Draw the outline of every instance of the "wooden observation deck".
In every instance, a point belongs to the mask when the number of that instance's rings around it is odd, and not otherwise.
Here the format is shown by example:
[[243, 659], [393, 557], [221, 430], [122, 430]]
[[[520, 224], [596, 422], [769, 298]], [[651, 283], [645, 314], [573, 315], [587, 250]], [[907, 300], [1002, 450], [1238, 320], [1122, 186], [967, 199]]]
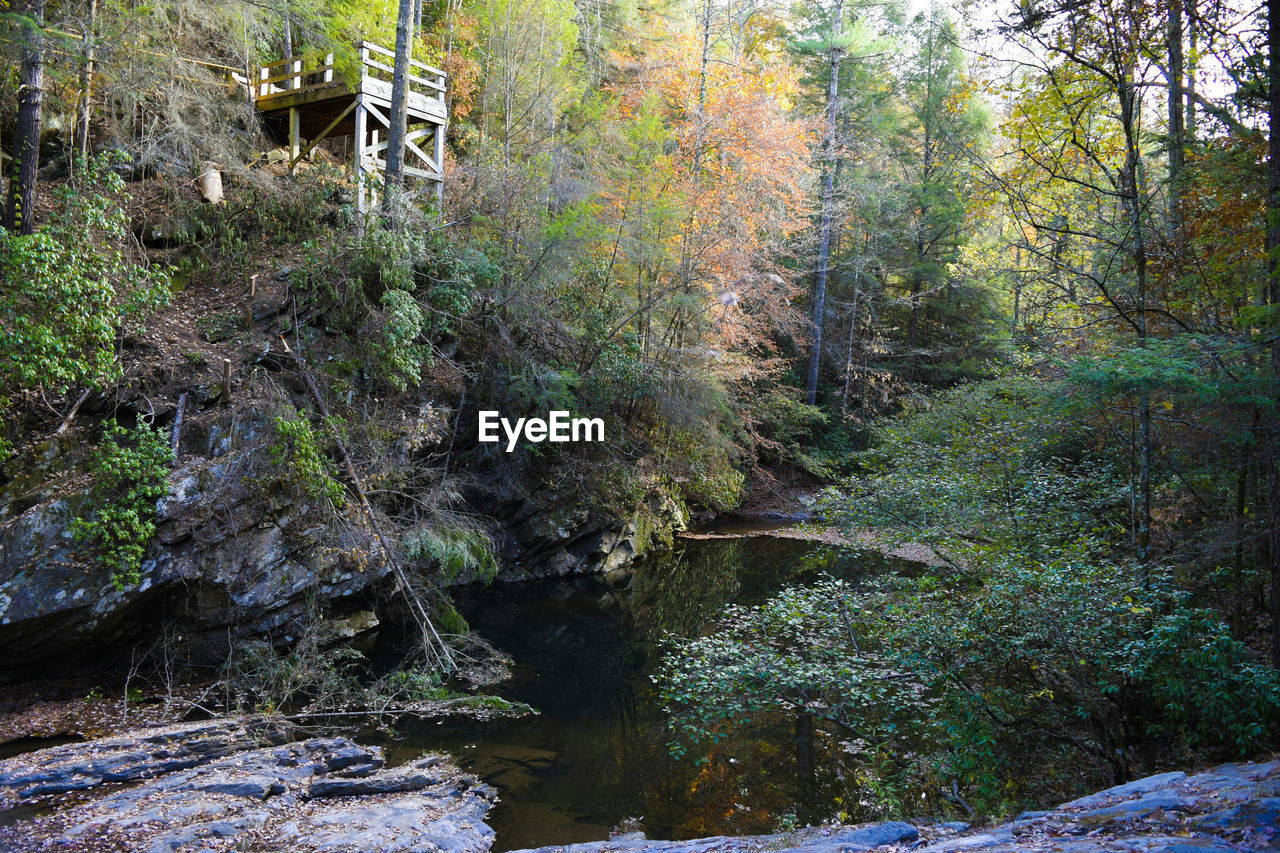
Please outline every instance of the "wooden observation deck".
[[[333, 54], [327, 55], [319, 66], [306, 68], [304, 56], [289, 57], [259, 67], [257, 80], [245, 82], [269, 132], [288, 141], [291, 169], [325, 137], [353, 136], [352, 172], [358, 186], [358, 203], [361, 210], [367, 209], [366, 178], [385, 170], [386, 135], [389, 130], [394, 52], [366, 41], [359, 45], [359, 78], [350, 83], [336, 75]], [[447, 77], [441, 69], [413, 60], [409, 80], [404, 174], [436, 182], [443, 181], [444, 136], [448, 118], [445, 97]]]

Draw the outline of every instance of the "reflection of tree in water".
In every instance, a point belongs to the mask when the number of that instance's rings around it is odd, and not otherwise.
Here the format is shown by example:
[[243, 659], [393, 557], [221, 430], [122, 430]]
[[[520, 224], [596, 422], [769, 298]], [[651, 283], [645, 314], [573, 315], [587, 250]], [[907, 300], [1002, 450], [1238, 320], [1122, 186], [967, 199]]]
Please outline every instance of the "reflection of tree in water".
[[700, 632], [710, 616], [727, 602], [733, 600], [740, 587], [740, 573], [745, 556], [742, 540], [716, 540], [716, 548], [696, 547], [697, 543], [678, 549], [670, 558], [645, 562], [638, 569], [632, 602], [638, 630], [643, 642], [650, 650], [665, 632], [691, 637]]
[[[796, 813], [796, 740], [792, 720], [763, 720], [710, 749], [703, 764], [692, 756], [677, 762], [668, 753], [669, 734], [651, 673], [660, 660], [663, 633], [696, 637], [717, 619], [726, 604], [761, 602], [784, 585], [802, 583], [828, 572], [845, 577], [876, 569], [875, 561], [810, 542], [763, 537], [688, 541], [671, 553], [648, 559], [635, 567], [635, 580], [629, 591], [612, 590], [599, 578], [578, 578], [479, 591], [463, 611], [475, 629], [515, 658], [516, 679], [502, 687], [502, 694], [540, 708], [541, 716], [513, 722], [485, 724], [483, 731], [461, 731], [456, 742], [446, 742], [433, 724], [416, 737], [426, 749], [453, 748], [478, 774], [499, 784], [503, 799], [489, 818], [499, 833], [498, 850], [601, 837], [601, 829], [638, 816], [650, 837], [676, 838], [771, 831], [783, 815]], [[813, 754], [821, 773], [834, 752], [818, 731]], [[830, 801], [813, 814], [830, 814]]]
[[[766, 714], [713, 746], [666, 768], [669, 776], [657, 801], [649, 790], [649, 815], [665, 815], [674, 838], [713, 834], [770, 832], [786, 814], [817, 820], [839, 811], [840, 773], [837, 741], [826, 725]], [[887, 568], [887, 559], [876, 553], [854, 552], [812, 542], [770, 537], [745, 537], [730, 539], [692, 540], [667, 558], [640, 565], [629, 604], [636, 621], [636, 632], [649, 658], [649, 670], [658, 663], [663, 636], [694, 637], [706, 632], [728, 604], [757, 604], [787, 585], [802, 585], [828, 574], [848, 578], [880, 573]], [[657, 689], [646, 679], [640, 690], [653, 712], [659, 713]], [[650, 727], [664, 742], [653, 746], [664, 751], [671, 734], [664, 727]]]
[[728, 603], [750, 604], [758, 602], [785, 585], [816, 578], [825, 572], [845, 576], [854, 571], [879, 570], [883, 558], [876, 553], [853, 552], [814, 542], [763, 536], [747, 536], [706, 540], [690, 540], [667, 557], [639, 564], [630, 604], [639, 634], [647, 650], [652, 652], [665, 632], [685, 637], [700, 635]]

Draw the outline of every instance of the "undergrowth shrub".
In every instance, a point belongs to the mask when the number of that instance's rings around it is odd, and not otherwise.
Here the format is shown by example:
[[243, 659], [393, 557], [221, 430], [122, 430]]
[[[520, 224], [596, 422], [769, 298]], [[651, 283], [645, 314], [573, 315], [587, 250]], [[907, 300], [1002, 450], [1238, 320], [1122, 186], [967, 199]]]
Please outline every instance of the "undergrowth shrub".
[[0, 350], [0, 414], [16, 396], [29, 392], [57, 394], [73, 387], [104, 387], [120, 375], [116, 350], [117, 336], [122, 330], [135, 331], [146, 314], [168, 304], [169, 276], [136, 256], [127, 218], [119, 199], [125, 183], [111, 168], [121, 157], [104, 155], [78, 162], [78, 179], [54, 190], [54, 208], [47, 223], [28, 236], [0, 229]]
[[431, 562], [447, 581], [453, 581], [464, 573], [472, 573], [486, 581], [497, 575], [498, 565], [491, 536], [479, 524], [455, 515], [413, 528], [403, 537], [402, 546], [409, 560]]
[[333, 476], [334, 467], [332, 462], [324, 453], [310, 422], [297, 412], [292, 419], [277, 415], [272, 422], [276, 438], [268, 448], [271, 458], [277, 469], [279, 480], [300, 496], [325, 501], [337, 508], [341, 508], [346, 500], [342, 484]]
[[354, 226], [323, 244], [306, 243], [306, 260], [290, 277], [307, 302], [325, 312], [327, 326], [339, 329], [362, 356], [375, 377], [398, 392], [417, 385], [422, 367], [431, 363], [432, 341], [454, 329], [457, 320], [470, 308], [477, 286], [493, 281], [499, 274], [492, 261], [479, 249], [454, 246], [443, 236], [413, 227], [388, 227], [374, 217], [358, 229]]
[[88, 465], [93, 484], [87, 500], [88, 512], [72, 519], [70, 529], [75, 539], [90, 546], [101, 564], [111, 569], [113, 582], [118, 589], [140, 580], [139, 570], [148, 543], [156, 530], [156, 503], [164, 495], [172, 454], [166, 434], [141, 422], [132, 430], [127, 430], [114, 421], [104, 423], [104, 439], [91, 456]]

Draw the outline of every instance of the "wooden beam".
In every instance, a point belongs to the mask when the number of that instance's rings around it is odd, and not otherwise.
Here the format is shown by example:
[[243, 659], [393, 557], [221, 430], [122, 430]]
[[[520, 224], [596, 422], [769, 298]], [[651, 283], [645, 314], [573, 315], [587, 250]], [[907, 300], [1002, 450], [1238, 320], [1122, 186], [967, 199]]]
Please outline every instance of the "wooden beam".
[[265, 114], [283, 111], [290, 107], [299, 106], [342, 98], [355, 94], [340, 81], [336, 81], [329, 83], [320, 82], [304, 86], [299, 89], [287, 91], [281, 90], [274, 90], [263, 96], [257, 98], [256, 105], [259, 111]]
[[429, 157], [413, 142], [406, 139], [405, 143], [407, 148], [413, 151], [419, 158], [436, 172], [440, 171], [440, 166]]
[[[436, 81], [421, 77], [411, 74], [405, 76], [410, 82], [415, 83], [421, 86], [443, 92], [445, 91], [445, 86]], [[366, 63], [366, 67], [375, 68], [389, 73], [394, 74], [394, 67], [372, 60], [370, 60]]]
[[[366, 59], [367, 55], [366, 51], [380, 54], [390, 57], [394, 59], [395, 55], [394, 51], [371, 42], [366, 41], [361, 43], [362, 53], [362, 61]], [[444, 71], [421, 61], [410, 59], [411, 66], [424, 70], [432, 74], [443, 77], [447, 76]]]
[[437, 212], [440, 224], [444, 223], [443, 202], [443, 167], [445, 152], [445, 125], [433, 125], [433, 148], [440, 177], [436, 184]]
[[371, 103], [366, 102], [365, 107], [369, 112], [371, 116], [378, 120], [384, 127], [389, 128], [391, 127], [389, 119], [376, 107]]
[[[356, 108], [358, 102], [354, 99], [346, 108], [323, 129], [318, 136], [308, 142], [306, 148], [292, 157], [289, 166], [291, 170], [297, 162], [308, 155], [320, 141], [326, 138], [331, 131]], [[291, 113], [297, 111], [291, 109]]]
[[[291, 90], [295, 90], [302, 87], [299, 79], [302, 75], [301, 69], [276, 75], [268, 76], [264, 73], [259, 82], [266, 83], [275, 83], [293, 80], [298, 82], [298, 86], [286, 87]], [[332, 82], [332, 76], [333, 66], [330, 62], [330, 64], [313, 69], [309, 74], [320, 73], [328, 76], [328, 82]]]
[[[429, 131], [425, 129], [417, 129], [406, 134], [406, 140], [411, 141], [415, 141], [420, 138], [425, 137]], [[389, 141], [383, 140], [371, 146], [369, 150], [374, 153], [383, 151], [388, 147]]]

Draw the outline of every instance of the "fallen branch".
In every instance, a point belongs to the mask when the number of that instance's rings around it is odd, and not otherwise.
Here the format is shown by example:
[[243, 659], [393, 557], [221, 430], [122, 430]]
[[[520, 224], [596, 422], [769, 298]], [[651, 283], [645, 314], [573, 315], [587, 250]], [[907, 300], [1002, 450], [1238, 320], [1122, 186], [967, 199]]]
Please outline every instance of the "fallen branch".
[[86, 388], [81, 394], [69, 411], [53, 435], [59, 436], [66, 432], [74, 420], [80, 408], [89, 395], [90, 391]]
[[451, 674], [456, 668], [451, 651], [438, 634], [423, 603], [413, 591], [406, 573], [388, 544], [344, 443], [339, 435], [330, 426], [330, 412], [303, 358], [291, 349], [284, 337], [279, 336], [286, 354], [292, 357], [299, 368], [306, 386], [314, 400], [332, 439], [338, 448], [343, 465], [389, 565], [396, 576], [399, 586], [422, 633], [424, 648], [443, 672]]
[[181, 440], [181, 433], [183, 425], [186, 406], [188, 398], [188, 394], [184, 392], [179, 397], [176, 408], [175, 416], [171, 431], [170, 443], [171, 445], [171, 455], [175, 464], [178, 462]]

